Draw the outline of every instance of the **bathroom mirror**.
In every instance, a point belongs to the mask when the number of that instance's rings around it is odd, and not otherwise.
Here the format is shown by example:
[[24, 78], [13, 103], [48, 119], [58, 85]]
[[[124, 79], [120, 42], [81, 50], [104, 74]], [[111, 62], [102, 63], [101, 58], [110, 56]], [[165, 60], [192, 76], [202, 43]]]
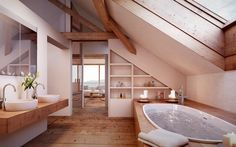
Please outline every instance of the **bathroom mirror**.
[[0, 14], [0, 75], [15, 76], [23, 76], [29, 74], [29, 73], [34, 74], [37, 72], [37, 34], [36, 32], [8, 17], [3, 14]]

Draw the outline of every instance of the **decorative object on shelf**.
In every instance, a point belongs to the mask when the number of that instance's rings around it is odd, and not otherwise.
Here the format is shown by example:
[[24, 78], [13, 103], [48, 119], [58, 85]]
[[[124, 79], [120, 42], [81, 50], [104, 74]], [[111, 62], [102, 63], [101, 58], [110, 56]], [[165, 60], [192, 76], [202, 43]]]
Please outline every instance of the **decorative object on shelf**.
[[124, 92], [122, 96], [124, 96], [121, 98], [126, 98], [126, 96]]
[[168, 97], [169, 98], [164, 100], [167, 102], [174, 103], [178, 102], [178, 99], [176, 98], [176, 94], [175, 90], [171, 90], [171, 92]]
[[184, 96], [183, 85], [181, 85], [179, 89], [178, 96], [179, 100], [179, 104], [183, 105], [184, 103]]
[[168, 97], [174, 99], [176, 98], [175, 90], [171, 90], [171, 92]]
[[155, 82], [153, 81], [149, 81], [146, 83], [144, 83], [144, 87], [155, 87]]
[[121, 92], [120, 94], [120, 98], [124, 97], [123, 96]]
[[159, 94], [159, 99], [164, 99], [164, 92], [162, 90]]
[[32, 99], [32, 98], [34, 99], [32, 96], [33, 91], [35, 87], [37, 84], [37, 82], [35, 81], [38, 76], [38, 73], [34, 75], [35, 74], [31, 74], [29, 73], [28, 75], [24, 77], [24, 80], [21, 85], [24, 89], [24, 90], [26, 93], [26, 99]]
[[119, 98], [123, 99], [124, 98], [125, 99], [126, 98], [126, 94], [124, 93], [120, 93]]
[[150, 102], [148, 98], [148, 90], [144, 90], [143, 93], [142, 95], [141, 93], [139, 100], [138, 98], [138, 102], [145, 103], [146, 103]]
[[143, 92], [144, 93], [140, 95], [140, 99], [147, 99], [148, 97], [148, 90], [144, 90]]
[[154, 81], [151, 81], [151, 83], [150, 87], [155, 87], [155, 85]]
[[116, 85], [116, 87], [124, 87], [124, 83], [119, 81], [118, 82]]
[[236, 145], [236, 133], [235, 135], [232, 131], [232, 133], [228, 133], [225, 135], [223, 135], [223, 146], [226, 147], [230, 147], [234, 145], [235, 143]]
[[120, 87], [120, 83], [122, 82], [118, 81], [118, 84], [117, 82], [116, 87]]

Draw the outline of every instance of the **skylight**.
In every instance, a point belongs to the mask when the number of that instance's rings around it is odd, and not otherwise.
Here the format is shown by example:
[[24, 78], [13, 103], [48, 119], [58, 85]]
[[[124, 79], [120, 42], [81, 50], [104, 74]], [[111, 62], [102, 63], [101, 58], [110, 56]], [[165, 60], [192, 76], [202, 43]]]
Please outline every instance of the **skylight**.
[[192, 1], [197, 3], [201, 5], [214, 13], [223, 18], [227, 20], [228, 21], [232, 21], [236, 19], [236, 0], [192, 0]]

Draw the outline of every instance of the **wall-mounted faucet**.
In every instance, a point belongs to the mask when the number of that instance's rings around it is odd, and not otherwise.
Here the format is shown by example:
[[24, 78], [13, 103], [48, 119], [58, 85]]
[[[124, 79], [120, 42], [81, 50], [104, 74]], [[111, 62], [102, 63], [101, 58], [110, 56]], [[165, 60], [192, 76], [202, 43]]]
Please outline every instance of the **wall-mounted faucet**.
[[178, 103], [182, 105], [184, 104], [184, 96], [183, 85], [181, 85], [179, 89], [178, 94], [179, 102]]
[[3, 101], [2, 106], [3, 110], [6, 110], [5, 106], [6, 98], [5, 94], [7, 86], [8, 87], [9, 86], [13, 87], [15, 93], [16, 91], [16, 87], [13, 85], [9, 83], [7, 84], [3, 87]]
[[43, 84], [39, 83], [37, 83], [34, 89], [32, 97], [33, 99], [37, 99], [37, 88], [39, 85], [43, 87], [44, 90], [45, 88], [45, 86]]

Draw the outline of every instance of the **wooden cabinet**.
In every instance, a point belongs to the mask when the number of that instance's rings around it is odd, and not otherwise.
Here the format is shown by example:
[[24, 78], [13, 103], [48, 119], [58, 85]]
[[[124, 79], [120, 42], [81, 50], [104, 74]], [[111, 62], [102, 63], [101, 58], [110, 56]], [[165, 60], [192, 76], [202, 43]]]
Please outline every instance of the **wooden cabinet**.
[[108, 96], [109, 100], [109, 104], [108, 111], [109, 117], [131, 117], [133, 116], [132, 107], [132, 100], [140, 97], [144, 90], [148, 90], [148, 98], [152, 99], [155, 98], [166, 98], [170, 92], [170, 88], [165, 85], [159, 81], [143, 71], [136, 66], [121, 57], [117, 54], [112, 51], [110, 51], [109, 58], [109, 92]]

